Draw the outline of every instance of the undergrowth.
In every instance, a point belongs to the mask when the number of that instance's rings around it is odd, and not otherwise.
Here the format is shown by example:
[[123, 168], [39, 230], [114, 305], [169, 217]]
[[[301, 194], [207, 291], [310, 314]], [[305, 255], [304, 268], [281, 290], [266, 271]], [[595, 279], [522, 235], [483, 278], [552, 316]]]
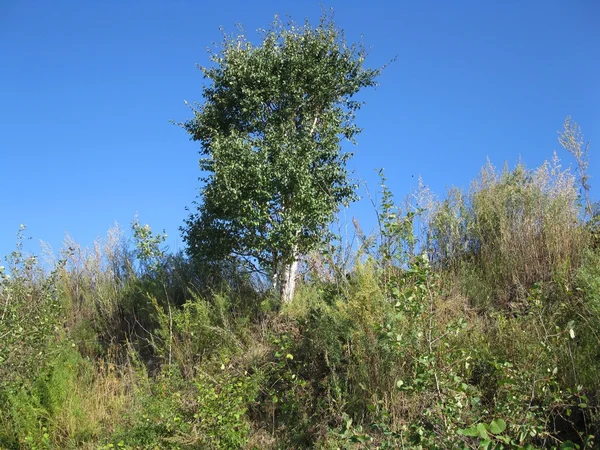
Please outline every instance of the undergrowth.
[[535, 170], [485, 167], [467, 194], [455, 189], [439, 202], [423, 191], [403, 206], [397, 206], [382, 177], [382, 201], [376, 202], [379, 232], [366, 236], [356, 223], [360, 245], [349, 250], [330, 241], [326, 249], [306, 257], [304, 273], [293, 301], [282, 305], [259, 285], [259, 280], [229, 264], [207, 267], [161, 249], [165, 237], [134, 221], [130, 242], [117, 227], [88, 251], [67, 239], [64, 250], [44, 264], [23, 251], [24, 228], [19, 233], [17, 246], [0, 272], [0, 449], [172, 449], [387, 448], [440, 449], [593, 448], [599, 431], [600, 357], [600, 254], [594, 216], [584, 217], [575, 179], [554, 160]]

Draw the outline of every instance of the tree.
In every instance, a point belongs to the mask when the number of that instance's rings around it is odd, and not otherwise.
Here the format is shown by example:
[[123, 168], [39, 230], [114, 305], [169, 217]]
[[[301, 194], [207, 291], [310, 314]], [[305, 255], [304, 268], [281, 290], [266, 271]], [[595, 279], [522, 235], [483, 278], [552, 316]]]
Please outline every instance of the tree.
[[364, 87], [373, 86], [381, 69], [363, 68], [365, 53], [363, 47], [355, 44], [349, 45], [330, 17], [324, 15], [318, 26], [285, 24], [276, 17], [270, 30], [259, 30], [263, 42], [258, 47], [251, 44], [243, 34], [225, 38], [219, 51], [211, 52], [212, 66], [200, 68], [208, 81], [203, 88], [204, 103], [193, 106], [194, 118], [182, 124], [193, 140], [201, 142], [200, 169], [206, 172], [197, 211], [191, 214], [182, 230], [191, 257], [211, 261], [235, 258], [270, 276], [274, 287], [284, 300], [289, 300], [293, 294], [299, 258], [319, 244], [340, 205], [349, 202], [355, 195], [355, 186], [350, 182], [345, 165], [351, 154], [342, 152], [340, 143], [343, 138], [353, 141], [359, 130], [354, 123], [355, 113], [362, 104], [352, 99]]

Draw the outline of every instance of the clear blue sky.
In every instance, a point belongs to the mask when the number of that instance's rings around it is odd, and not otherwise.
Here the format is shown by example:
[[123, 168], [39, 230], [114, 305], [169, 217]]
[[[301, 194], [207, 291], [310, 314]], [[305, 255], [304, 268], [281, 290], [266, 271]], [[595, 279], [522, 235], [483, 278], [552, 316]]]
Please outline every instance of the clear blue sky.
[[[249, 32], [269, 25], [275, 13], [292, 16], [296, 21], [317, 20], [321, 12], [320, 1], [206, 2], [202, 1], [66, 0], [1, 0], [0, 9], [0, 256], [14, 249], [15, 234], [21, 223], [27, 224], [32, 248], [37, 251], [40, 238], [58, 249], [66, 233], [87, 247], [116, 221], [126, 228], [136, 213], [155, 230], [166, 229], [172, 249], [182, 247], [178, 229], [196, 195], [199, 184], [197, 144], [190, 142], [184, 131], [168, 122], [189, 119], [190, 113], [183, 101], [200, 101], [203, 79], [194, 64], [207, 64], [206, 47], [220, 38], [219, 26], [233, 32], [240, 22]], [[363, 130], [350, 167], [376, 191], [377, 179], [375, 169], [385, 167], [390, 186], [398, 198], [403, 198], [416, 183], [418, 175], [440, 196], [451, 184], [466, 188], [488, 157], [496, 164], [515, 163], [519, 157], [532, 168], [558, 150], [557, 133], [567, 115], [579, 122], [587, 139], [593, 141], [590, 168], [593, 193], [600, 187], [600, 56], [600, 3], [596, 0], [461, 1], [344, 1], [324, 2], [335, 10], [336, 23], [345, 30], [349, 41], [362, 38], [371, 51], [368, 63], [377, 67], [398, 56], [380, 77], [380, 86], [361, 95], [367, 103], [356, 118]], [[369, 227], [375, 217], [367, 202], [354, 205], [346, 215], [356, 216]], [[562, 152], [566, 164], [572, 160]]]

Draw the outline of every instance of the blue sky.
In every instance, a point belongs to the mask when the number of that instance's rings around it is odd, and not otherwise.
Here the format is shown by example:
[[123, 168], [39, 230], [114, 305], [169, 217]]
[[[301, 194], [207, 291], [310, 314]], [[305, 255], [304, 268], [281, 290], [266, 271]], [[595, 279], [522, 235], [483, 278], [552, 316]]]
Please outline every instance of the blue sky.
[[[220, 40], [219, 26], [233, 32], [238, 22], [253, 36], [252, 31], [269, 25], [275, 13], [315, 23], [321, 13], [320, 1], [217, 2], [140, 0], [0, 1], [0, 256], [12, 251], [19, 224], [27, 224], [31, 250], [38, 252], [40, 239], [58, 249], [67, 233], [86, 247], [116, 222], [127, 228], [136, 214], [156, 231], [166, 229], [171, 249], [182, 248], [179, 230], [199, 187], [198, 146], [169, 120], [182, 121], [191, 116], [183, 101], [200, 101], [203, 79], [195, 64], [208, 64], [207, 47]], [[362, 39], [371, 52], [366, 62], [374, 68], [398, 57], [381, 75], [379, 87], [360, 94], [366, 104], [356, 118], [362, 129], [350, 168], [376, 192], [378, 187], [376, 169], [385, 168], [391, 189], [400, 200], [416, 185], [419, 174], [438, 196], [452, 185], [466, 188], [488, 157], [497, 165], [522, 159], [530, 168], [538, 165], [558, 150], [557, 133], [568, 114], [580, 124], [587, 140], [592, 140], [590, 163], [592, 193], [600, 182], [600, 158], [594, 156], [600, 145], [600, 3], [594, 0], [568, 1], [541, 0], [492, 2], [470, 1], [343, 1], [324, 2], [335, 10], [335, 20], [351, 41]], [[368, 201], [353, 205], [345, 216], [356, 216], [369, 230], [375, 219]], [[568, 155], [560, 153], [566, 165], [572, 162]]]

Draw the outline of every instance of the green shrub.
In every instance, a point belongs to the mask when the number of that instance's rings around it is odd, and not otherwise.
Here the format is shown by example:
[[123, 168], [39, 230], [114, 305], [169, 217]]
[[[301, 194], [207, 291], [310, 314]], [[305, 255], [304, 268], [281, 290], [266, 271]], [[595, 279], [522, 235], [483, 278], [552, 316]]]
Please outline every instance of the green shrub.
[[17, 249], [7, 259], [11, 276], [5, 273], [4, 266], [0, 272], [0, 334], [2, 345], [0, 345], [0, 386], [7, 382], [16, 382], [33, 378], [44, 365], [46, 355], [55, 342], [62, 325], [62, 316], [63, 310], [56, 291], [57, 270], [48, 274], [39, 266], [37, 257], [25, 255], [22, 250], [24, 227], [22, 227], [18, 235]]
[[236, 375], [224, 371], [216, 376], [201, 373], [195, 381], [197, 392], [197, 409], [194, 415], [200, 437], [199, 441], [204, 448], [222, 449], [244, 448], [250, 438], [251, 426], [247, 416], [248, 406], [253, 404], [258, 393], [258, 386], [257, 379], [247, 373]]
[[85, 401], [76, 387], [89, 383], [92, 378], [92, 367], [82, 359], [79, 353], [72, 346], [65, 346], [57, 350], [43, 365], [35, 378], [18, 385], [10, 385], [5, 387], [4, 407], [8, 413], [0, 430], [0, 443], [21, 448], [75, 448], [80, 444], [98, 433], [97, 424], [90, 422], [85, 407]]
[[197, 438], [193, 433], [192, 419], [193, 407], [187, 404], [193, 405], [194, 399], [193, 394], [187, 391], [179, 370], [175, 366], [164, 370], [153, 379], [146, 379], [144, 383], [140, 383], [135, 390], [136, 403], [127, 416], [121, 420], [104, 448], [145, 449], [172, 449], [191, 448]]

